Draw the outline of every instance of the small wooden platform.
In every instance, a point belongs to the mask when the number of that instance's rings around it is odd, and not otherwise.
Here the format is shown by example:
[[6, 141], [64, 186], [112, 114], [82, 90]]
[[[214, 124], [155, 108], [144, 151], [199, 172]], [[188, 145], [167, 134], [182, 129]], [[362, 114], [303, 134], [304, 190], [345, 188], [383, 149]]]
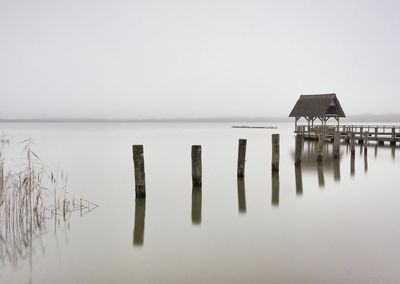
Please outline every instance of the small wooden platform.
[[342, 140], [349, 141], [351, 134], [355, 133], [355, 138], [358, 143], [363, 144], [366, 131], [368, 134], [368, 142], [374, 141], [379, 144], [383, 144], [386, 142], [390, 143], [390, 145], [396, 145], [396, 143], [400, 143], [400, 125], [346, 125], [332, 126], [328, 125], [320, 126], [313, 126], [315, 127], [304, 125], [306, 126], [297, 126], [295, 132], [297, 134], [303, 134], [305, 139], [310, 140], [317, 140], [319, 132], [325, 135], [326, 139], [333, 140], [333, 136], [335, 132], [340, 132]]

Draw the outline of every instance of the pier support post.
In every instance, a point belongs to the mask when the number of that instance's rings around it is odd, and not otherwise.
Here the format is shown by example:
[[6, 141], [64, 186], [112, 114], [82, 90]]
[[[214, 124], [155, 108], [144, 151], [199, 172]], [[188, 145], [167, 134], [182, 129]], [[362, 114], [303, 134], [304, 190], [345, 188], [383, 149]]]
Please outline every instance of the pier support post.
[[280, 153], [279, 144], [279, 134], [272, 134], [272, 161], [271, 168], [272, 172], [279, 172], [279, 151]]
[[333, 148], [333, 158], [335, 159], [339, 159], [340, 151], [340, 133], [336, 132], [334, 135]]
[[201, 149], [201, 145], [192, 145], [191, 153], [192, 163], [192, 178], [193, 186], [197, 187], [202, 185], [202, 164], [201, 155], [202, 151]]
[[304, 136], [302, 135], [297, 134], [296, 136], [295, 149], [295, 166], [299, 166], [301, 165], [302, 157], [303, 146], [304, 140]]
[[323, 154], [324, 140], [324, 136], [323, 134], [319, 134], [318, 137], [318, 139], [316, 151], [316, 159], [318, 162], [322, 162], [323, 160]]
[[244, 177], [245, 169], [246, 151], [246, 147], [247, 141], [246, 139], [239, 139], [238, 154], [237, 176], [238, 177], [243, 178]]
[[146, 198], [145, 177], [144, 161], [143, 150], [143, 145], [134, 145], [132, 146], [133, 156], [134, 165], [135, 185], [135, 190], [136, 198]]

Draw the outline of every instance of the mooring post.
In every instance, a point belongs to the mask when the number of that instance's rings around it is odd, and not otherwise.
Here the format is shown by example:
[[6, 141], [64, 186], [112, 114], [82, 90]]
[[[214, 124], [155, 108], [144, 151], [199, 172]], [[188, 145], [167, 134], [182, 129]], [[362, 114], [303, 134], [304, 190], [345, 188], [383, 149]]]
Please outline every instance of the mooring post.
[[318, 137], [316, 152], [316, 159], [318, 162], [322, 162], [323, 160], [323, 154], [324, 140], [324, 136], [323, 134], [319, 134]]
[[145, 177], [144, 161], [143, 150], [143, 145], [134, 145], [132, 146], [133, 156], [134, 165], [135, 185], [135, 190], [136, 198], [146, 198]]
[[279, 172], [279, 134], [272, 134], [272, 168], [271, 166], [272, 172]]
[[191, 153], [192, 163], [192, 178], [193, 186], [201, 186], [202, 184], [202, 164], [201, 155], [202, 151], [201, 149], [201, 145], [192, 145]]
[[355, 153], [355, 135], [353, 132], [351, 135], [350, 147], [351, 153], [351, 157], [353, 157], [354, 159]]
[[340, 132], [339, 134], [338, 132], [334, 134], [333, 149], [333, 158], [335, 159], [339, 159], [340, 151]]
[[378, 127], [375, 127], [375, 139], [377, 139], [378, 133]]
[[304, 140], [304, 136], [302, 135], [297, 134], [296, 136], [295, 149], [295, 166], [299, 166], [301, 165], [302, 157], [303, 146]]
[[237, 177], [244, 177], [245, 169], [246, 152], [246, 148], [247, 140], [245, 139], [239, 139], [238, 154], [237, 174]]

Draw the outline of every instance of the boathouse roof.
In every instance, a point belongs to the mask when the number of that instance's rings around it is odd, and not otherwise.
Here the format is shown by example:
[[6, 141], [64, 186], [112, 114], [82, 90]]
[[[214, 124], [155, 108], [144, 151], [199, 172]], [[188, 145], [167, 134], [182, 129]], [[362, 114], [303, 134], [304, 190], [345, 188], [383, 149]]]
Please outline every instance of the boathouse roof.
[[298, 100], [294, 107], [288, 117], [346, 117], [344, 112], [337, 98], [335, 92], [330, 94], [301, 95]]

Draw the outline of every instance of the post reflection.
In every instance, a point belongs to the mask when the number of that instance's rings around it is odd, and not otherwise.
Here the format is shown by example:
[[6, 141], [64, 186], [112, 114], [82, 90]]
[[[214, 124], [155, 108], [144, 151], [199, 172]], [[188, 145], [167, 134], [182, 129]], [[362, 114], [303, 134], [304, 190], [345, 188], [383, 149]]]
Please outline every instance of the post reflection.
[[238, 207], [239, 213], [246, 213], [246, 204], [245, 187], [245, 183], [244, 178], [238, 178], [237, 181], [238, 200]]
[[323, 162], [318, 162], [317, 165], [318, 181], [319, 187], [321, 188], [325, 187], [324, 170], [323, 166]]
[[367, 172], [368, 170], [368, 156], [366, 152], [364, 154], [364, 172]]
[[350, 161], [350, 175], [353, 176], [355, 175], [355, 157], [353, 156], [351, 156]]
[[391, 156], [394, 161], [395, 158], [395, 146], [391, 146]]
[[272, 176], [272, 191], [271, 202], [272, 206], [279, 206], [279, 173], [274, 173], [273, 171]]
[[201, 186], [193, 186], [192, 193], [192, 203], [191, 214], [192, 224], [195, 225], [200, 225], [201, 223], [202, 203], [202, 190]]
[[133, 245], [136, 246], [142, 246], [144, 241], [144, 237], [145, 217], [145, 207], [146, 199], [144, 198], [136, 198], [135, 203], [135, 219], [133, 237]]
[[340, 163], [339, 159], [335, 159], [333, 165], [333, 169], [334, 181], [339, 182], [341, 177], [340, 174]]
[[296, 195], [302, 195], [303, 193], [302, 173], [302, 169], [301, 166], [296, 166], [295, 169], [296, 188]]

